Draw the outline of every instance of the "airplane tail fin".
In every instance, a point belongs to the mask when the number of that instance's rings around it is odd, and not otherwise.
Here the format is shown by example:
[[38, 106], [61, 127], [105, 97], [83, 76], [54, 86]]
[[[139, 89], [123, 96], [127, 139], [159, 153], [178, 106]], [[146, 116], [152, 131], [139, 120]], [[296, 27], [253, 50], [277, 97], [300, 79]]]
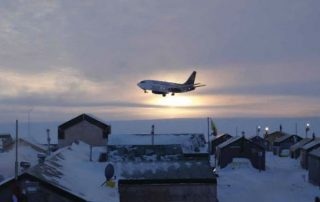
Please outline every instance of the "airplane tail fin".
[[189, 84], [187, 85], [194, 84], [196, 75], [196, 71], [193, 71], [189, 78], [188, 79], [184, 84]]

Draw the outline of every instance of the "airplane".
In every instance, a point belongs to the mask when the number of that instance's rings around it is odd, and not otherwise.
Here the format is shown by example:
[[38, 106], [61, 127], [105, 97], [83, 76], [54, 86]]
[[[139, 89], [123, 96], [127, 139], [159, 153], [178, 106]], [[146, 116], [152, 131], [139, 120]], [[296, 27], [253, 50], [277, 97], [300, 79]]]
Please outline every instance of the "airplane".
[[194, 88], [206, 86], [204, 84], [196, 83], [195, 84], [196, 71], [193, 71], [191, 75], [189, 77], [186, 82], [182, 83], [176, 83], [163, 81], [153, 80], [144, 80], [138, 83], [137, 85], [147, 94], [148, 90], [155, 94], [161, 94], [164, 98], [169, 92], [173, 96], [177, 93], [181, 93], [195, 90], [196, 89]]

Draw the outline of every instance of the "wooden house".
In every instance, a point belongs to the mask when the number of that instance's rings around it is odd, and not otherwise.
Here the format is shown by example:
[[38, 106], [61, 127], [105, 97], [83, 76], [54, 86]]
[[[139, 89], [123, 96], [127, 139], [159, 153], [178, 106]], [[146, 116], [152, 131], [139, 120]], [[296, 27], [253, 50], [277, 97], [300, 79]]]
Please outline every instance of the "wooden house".
[[257, 135], [255, 136], [254, 136], [248, 139], [251, 141], [258, 145], [259, 145], [265, 149], [267, 151], [268, 151], [270, 147], [270, 143], [265, 139]]
[[17, 192], [21, 194], [22, 200], [20, 201], [27, 201], [48, 202], [58, 202], [56, 201], [63, 202], [82, 202], [87, 201], [77, 195], [63, 189], [50, 183], [27, 172], [19, 175], [17, 182], [14, 178], [12, 178], [7, 180], [0, 183], [0, 201], [12, 201], [12, 194]]
[[74, 141], [79, 140], [93, 146], [102, 146], [107, 145], [108, 136], [111, 130], [111, 126], [108, 125], [86, 114], [82, 114], [62, 124], [58, 128], [58, 146], [59, 148], [71, 145]]
[[300, 163], [302, 168], [307, 169], [308, 169], [308, 164], [309, 166], [308, 161], [309, 153], [313, 150], [319, 148], [320, 148], [320, 139], [316, 139], [318, 138], [315, 139], [302, 147], [300, 151], [301, 158], [300, 159]]
[[233, 161], [233, 158], [245, 158], [249, 159], [253, 167], [260, 170], [265, 170], [265, 149], [242, 136], [243, 137], [235, 137], [226, 141], [223, 143], [217, 146], [216, 154], [216, 158], [218, 165], [222, 168], [226, 167], [227, 165]]
[[216, 147], [220, 144], [226, 141], [231, 138], [232, 138], [232, 136], [228, 134], [222, 134], [211, 141], [211, 154], [215, 154], [216, 152]]
[[281, 137], [286, 135], [287, 134], [281, 131], [275, 131], [275, 132], [268, 134], [267, 133], [264, 137], [265, 141], [266, 139], [269, 143], [269, 149], [270, 151], [273, 150], [273, 144], [275, 140]]
[[[273, 144], [273, 150], [274, 154], [278, 155], [279, 156], [289, 156], [289, 151], [291, 146], [297, 143], [303, 139], [300, 136], [296, 135], [291, 135], [287, 134], [283, 136], [276, 139], [275, 140]], [[285, 151], [287, 152], [282, 152]]]
[[303, 139], [290, 147], [290, 154], [291, 158], [296, 159], [300, 156], [300, 151], [303, 146], [312, 141], [312, 139], [310, 138], [305, 138]]
[[309, 153], [308, 164], [308, 170], [309, 170], [308, 174], [309, 182], [320, 187], [320, 148], [313, 150]]

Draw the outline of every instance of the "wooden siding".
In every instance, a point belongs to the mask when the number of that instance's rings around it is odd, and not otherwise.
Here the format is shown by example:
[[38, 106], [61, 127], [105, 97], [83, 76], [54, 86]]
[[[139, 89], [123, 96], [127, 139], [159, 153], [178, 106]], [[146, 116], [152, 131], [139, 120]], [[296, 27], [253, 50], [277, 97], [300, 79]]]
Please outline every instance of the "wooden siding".
[[67, 128], [63, 131], [64, 135], [64, 139], [58, 139], [58, 145], [60, 148], [71, 144], [76, 140], [79, 140], [93, 146], [103, 146], [107, 144], [107, 140], [105, 139], [103, 134], [103, 130], [97, 126], [88, 122], [88, 121], [84, 120], [74, 125]]

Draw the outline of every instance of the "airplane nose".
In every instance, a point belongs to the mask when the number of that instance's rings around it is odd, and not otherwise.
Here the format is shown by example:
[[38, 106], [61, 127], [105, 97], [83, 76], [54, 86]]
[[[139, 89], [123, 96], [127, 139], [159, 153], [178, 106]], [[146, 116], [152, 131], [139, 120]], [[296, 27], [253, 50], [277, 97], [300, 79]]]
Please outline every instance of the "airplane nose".
[[141, 89], [142, 87], [141, 82], [137, 83], [137, 84]]

